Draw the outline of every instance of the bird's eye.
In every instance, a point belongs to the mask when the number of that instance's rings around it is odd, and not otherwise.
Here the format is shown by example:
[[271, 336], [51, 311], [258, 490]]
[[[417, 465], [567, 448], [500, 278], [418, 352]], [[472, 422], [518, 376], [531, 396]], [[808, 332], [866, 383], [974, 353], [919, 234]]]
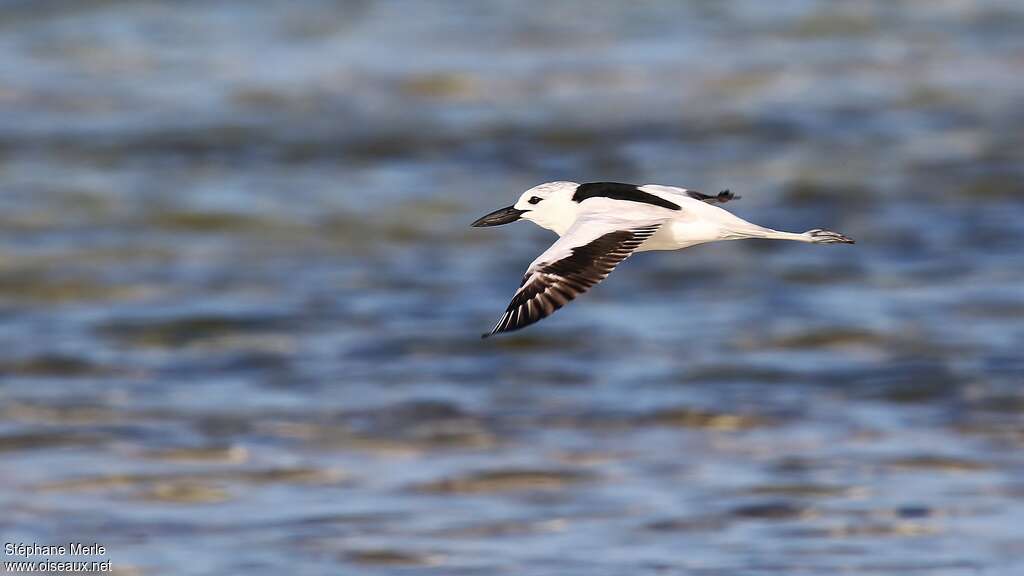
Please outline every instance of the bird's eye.
[[528, 201], [529, 204], [536, 204], [542, 201], [542, 198], [536, 196], [532, 196]]

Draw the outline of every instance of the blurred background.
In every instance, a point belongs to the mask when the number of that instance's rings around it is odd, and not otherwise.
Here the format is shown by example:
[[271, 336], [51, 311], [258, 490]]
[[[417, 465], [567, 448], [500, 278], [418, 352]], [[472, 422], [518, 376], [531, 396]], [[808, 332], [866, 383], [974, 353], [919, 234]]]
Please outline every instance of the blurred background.
[[[5, 542], [100, 542], [117, 574], [544, 574], [575, 575], [1012, 574], [1024, 570], [1024, 260], [1024, 5], [1015, 1], [586, 1], [160, 2], [0, 1], [0, 531]], [[748, 241], [638, 256], [576, 304], [522, 333], [480, 341], [510, 300], [524, 269], [554, 238], [531, 224], [471, 230], [470, 221], [549, 179], [674, 184], [711, 193], [727, 188], [744, 197], [727, 208], [762, 225], [789, 230], [832, 228], [857, 238], [856, 247]]]

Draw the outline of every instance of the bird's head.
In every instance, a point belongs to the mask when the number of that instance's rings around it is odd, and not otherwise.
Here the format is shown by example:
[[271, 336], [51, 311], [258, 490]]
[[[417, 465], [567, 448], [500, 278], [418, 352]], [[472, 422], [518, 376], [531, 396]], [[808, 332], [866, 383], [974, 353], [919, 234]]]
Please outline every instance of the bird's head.
[[514, 205], [491, 212], [472, 223], [474, 227], [496, 226], [510, 223], [522, 219], [532, 221], [540, 226], [554, 231], [560, 235], [564, 233], [575, 220], [579, 204], [572, 199], [579, 184], [572, 182], [559, 181], [541, 184], [525, 191]]

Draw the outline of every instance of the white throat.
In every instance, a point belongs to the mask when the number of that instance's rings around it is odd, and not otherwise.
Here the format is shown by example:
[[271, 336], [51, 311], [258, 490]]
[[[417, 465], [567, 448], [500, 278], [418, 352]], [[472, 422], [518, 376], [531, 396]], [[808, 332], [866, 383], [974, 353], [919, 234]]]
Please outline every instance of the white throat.
[[563, 203], [552, 203], [542, 209], [536, 210], [532, 210], [523, 215], [523, 219], [529, 220], [542, 227], [553, 231], [561, 237], [570, 228], [577, 218], [577, 204], [571, 201], [567, 204]]

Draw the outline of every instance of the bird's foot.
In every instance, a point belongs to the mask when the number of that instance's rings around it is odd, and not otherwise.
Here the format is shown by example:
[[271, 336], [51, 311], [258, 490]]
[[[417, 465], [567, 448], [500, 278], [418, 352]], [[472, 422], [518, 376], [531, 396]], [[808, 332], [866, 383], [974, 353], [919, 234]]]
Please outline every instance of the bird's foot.
[[811, 242], [816, 243], [828, 244], [829, 243], [842, 243], [855, 244], [854, 240], [842, 234], [832, 231], [820, 229], [813, 229], [804, 233], [805, 236], [809, 237]]

